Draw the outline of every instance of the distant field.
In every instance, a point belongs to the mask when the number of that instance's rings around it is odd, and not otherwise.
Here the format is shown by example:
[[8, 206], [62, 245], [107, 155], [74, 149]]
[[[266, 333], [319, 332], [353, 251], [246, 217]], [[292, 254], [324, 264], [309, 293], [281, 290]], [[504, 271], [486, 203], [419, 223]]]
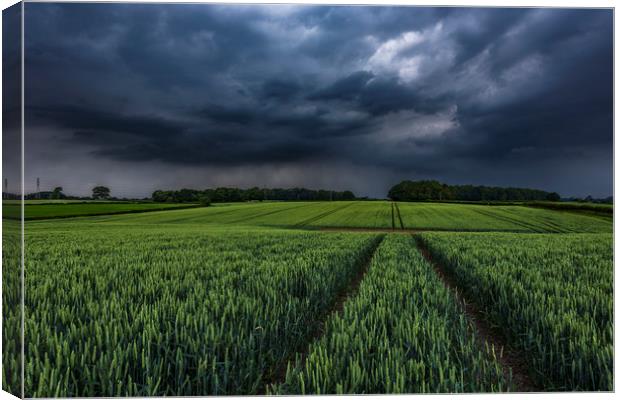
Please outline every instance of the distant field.
[[573, 207], [589, 208], [606, 209], [613, 209], [613, 204], [607, 203], [593, 203], [581, 202], [571, 201], [569, 202], [532, 202], [532, 204], [540, 204], [553, 205]]
[[331, 212], [320, 215], [315, 219], [308, 222], [307, 226], [324, 227], [341, 227], [364, 228], [392, 228], [391, 203], [384, 201], [378, 201], [376, 202], [354, 202]]
[[[60, 218], [76, 216], [83, 216], [141, 212], [159, 210], [164, 210], [194, 207], [196, 205], [180, 204], [137, 203], [96, 202], [77, 203], [41, 204], [26, 203], [25, 207], [25, 219], [29, 220], [53, 218]], [[3, 204], [3, 217], [16, 219], [20, 217], [20, 204]]]
[[[354, 201], [314, 202], [270, 202], [224, 203], [198, 208], [194, 205], [182, 204], [110, 202], [61, 202], [57, 203], [40, 203], [36, 201], [27, 202], [25, 210], [27, 220], [94, 216], [93, 222], [152, 224], [181, 224], [329, 228], [435, 230], [458, 231], [499, 231], [533, 233], [611, 232], [612, 220], [590, 212], [572, 212], [572, 210], [539, 208], [514, 205], [490, 205], [424, 202]], [[3, 204], [4, 218], [19, 218], [19, 204], [8, 204]], [[613, 210], [606, 205], [596, 205], [604, 210]], [[579, 203], [568, 203], [569, 207], [578, 207]], [[136, 215], [114, 215], [131, 213]]]
[[526, 204], [531, 207], [545, 208], [549, 209], [569, 211], [582, 213], [602, 216], [609, 217], [613, 217], [613, 204], [599, 203], [563, 202], [531, 202]]
[[[57, 199], [43, 199], [41, 200], [26, 200], [23, 202], [27, 205], [30, 204], [34, 205], [53, 204], [69, 204], [90, 203], [94, 203], [98, 204], [105, 203], [129, 203], [129, 201], [111, 200], [79, 200]], [[3, 204], [20, 204], [20, 200], [3, 200]], [[130, 203], [139, 203], [139, 201], [133, 201]]]
[[403, 222], [405, 228], [425, 230], [482, 231], [540, 232], [538, 233], [551, 232], [557, 233], [566, 232], [611, 232], [612, 228], [611, 220], [606, 220], [587, 215], [582, 215], [574, 213], [521, 206], [490, 206], [466, 204], [410, 203], [398, 203]]
[[521, 206], [491, 206], [464, 204], [418, 203], [398, 203], [393, 207], [389, 201], [343, 201], [341, 202], [296, 202], [242, 203], [201, 208], [175, 210], [129, 215], [114, 215], [93, 217], [83, 220], [83, 222], [114, 224], [174, 225], [237, 226], [263, 226], [297, 228], [385, 229], [475, 231], [501, 231], [530, 233], [595, 232], [612, 232], [612, 220], [569, 212], [534, 208]]

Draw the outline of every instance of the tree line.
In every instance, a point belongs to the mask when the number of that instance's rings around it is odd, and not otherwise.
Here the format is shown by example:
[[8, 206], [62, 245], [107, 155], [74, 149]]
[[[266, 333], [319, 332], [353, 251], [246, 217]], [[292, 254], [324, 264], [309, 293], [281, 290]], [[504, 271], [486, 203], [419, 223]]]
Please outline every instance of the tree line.
[[[92, 188], [92, 197], [86, 197], [68, 196], [63, 192], [63, 188], [59, 186], [54, 188], [52, 191], [42, 191], [26, 194], [24, 195], [25, 200], [71, 200], [78, 199], [83, 200], [87, 199], [100, 200], [108, 200], [115, 199], [111, 196], [109, 187], [101, 186], [96, 186]], [[11, 196], [3, 196], [3, 198], [9, 199]], [[13, 195], [11, 195], [17, 197], [19, 196]]]
[[432, 180], [411, 181], [407, 180], [399, 183], [394, 186], [389, 190], [388, 197], [393, 200], [398, 201], [425, 201], [432, 200], [481, 201], [559, 201], [560, 197], [558, 193], [526, 188], [498, 187], [466, 185], [449, 185]]
[[155, 202], [192, 203], [200, 203], [204, 205], [208, 205], [212, 202], [233, 202], [256, 201], [270, 200], [293, 201], [325, 201], [354, 200], [356, 197], [352, 191], [346, 191], [315, 190], [303, 188], [261, 188], [255, 187], [246, 189], [223, 187], [213, 189], [197, 190], [191, 189], [169, 190], [168, 191], [160, 190], [153, 192], [152, 199]]

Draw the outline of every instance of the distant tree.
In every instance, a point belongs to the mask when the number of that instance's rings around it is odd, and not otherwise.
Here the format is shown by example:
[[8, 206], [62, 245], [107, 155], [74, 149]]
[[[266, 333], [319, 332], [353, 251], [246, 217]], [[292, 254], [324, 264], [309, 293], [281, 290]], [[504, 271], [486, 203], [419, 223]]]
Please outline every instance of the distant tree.
[[355, 195], [350, 191], [336, 192], [338, 191], [314, 190], [303, 188], [292, 188], [288, 189], [274, 188], [262, 188], [254, 187], [247, 189], [220, 187], [213, 189], [206, 189], [201, 191], [192, 189], [183, 189], [175, 191], [166, 191], [158, 190], [153, 192], [151, 196], [152, 201], [157, 202], [177, 202], [193, 203], [200, 202], [203, 196], [207, 197], [210, 202], [218, 203], [225, 202], [276, 200], [288, 201], [299, 200], [307, 201], [326, 200], [351, 200], [355, 199]]
[[547, 195], [546, 200], [551, 201], [560, 201], [560, 195], [557, 193], [556, 192], [552, 192]]
[[104, 186], [97, 186], [92, 189], [92, 198], [96, 200], [101, 200], [108, 199], [110, 196], [110, 189]]
[[206, 207], [211, 205], [211, 200], [207, 195], [203, 194], [199, 196], [198, 199], [200, 205]]
[[151, 197], [154, 202], [165, 202], [167, 195], [165, 191], [158, 190], [154, 192], [153, 191], [152, 197]]
[[199, 194], [198, 191], [191, 189], [181, 189], [180, 191], [176, 191], [174, 194], [174, 198], [176, 202], [194, 202], [198, 201]]
[[257, 187], [253, 187], [248, 189], [242, 190], [240, 190], [240, 197], [241, 201], [260, 201], [264, 200], [264, 191], [261, 189]]
[[424, 180], [422, 181], [403, 181], [394, 186], [389, 190], [388, 197], [393, 200], [398, 201], [456, 200], [467, 201], [526, 201], [558, 199], [553, 201], [559, 200], [559, 194], [538, 190], [523, 188], [510, 188], [483, 186], [461, 185], [447, 185], [431, 180]]
[[355, 196], [353, 192], [347, 190], [342, 193], [342, 199], [345, 200], [354, 200], [355, 198]]
[[62, 187], [55, 187], [50, 196], [51, 199], [60, 199], [64, 197], [64, 194], [62, 193], [63, 189]]

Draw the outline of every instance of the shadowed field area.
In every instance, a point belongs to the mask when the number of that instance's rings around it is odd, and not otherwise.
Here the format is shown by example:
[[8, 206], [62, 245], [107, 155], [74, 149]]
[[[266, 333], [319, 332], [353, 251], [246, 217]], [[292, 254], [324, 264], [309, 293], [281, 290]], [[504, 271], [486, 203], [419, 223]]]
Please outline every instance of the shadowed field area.
[[[24, 209], [25, 213], [24, 216], [25, 220], [64, 218], [79, 216], [106, 215], [117, 214], [136, 213], [160, 210], [194, 208], [198, 205], [184, 204], [148, 203], [110, 202], [68, 202], [48, 203], [26, 202]], [[10, 204], [3, 204], [3, 218], [16, 219], [20, 219], [20, 211], [21, 205], [12, 203]]]

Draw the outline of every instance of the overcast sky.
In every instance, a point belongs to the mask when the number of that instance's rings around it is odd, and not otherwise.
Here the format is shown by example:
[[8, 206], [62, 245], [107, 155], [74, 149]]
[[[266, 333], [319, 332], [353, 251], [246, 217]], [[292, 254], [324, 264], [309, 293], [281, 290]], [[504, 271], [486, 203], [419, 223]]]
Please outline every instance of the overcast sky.
[[43, 190], [62, 185], [68, 194], [88, 195], [93, 185], [108, 185], [116, 196], [147, 196], [155, 189], [198, 188], [221, 186], [311, 187], [354, 191], [358, 195], [384, 197], [389, 187], [403, 179], [437, 179], [444, 182], [530, 187], [560, 192], [561, 196], [611, 196], [613, 167], [612, 11], [597, 10], [376, 7], [65, 4], [25, 4], [26, 191], [33, 190], [38, 176]]

